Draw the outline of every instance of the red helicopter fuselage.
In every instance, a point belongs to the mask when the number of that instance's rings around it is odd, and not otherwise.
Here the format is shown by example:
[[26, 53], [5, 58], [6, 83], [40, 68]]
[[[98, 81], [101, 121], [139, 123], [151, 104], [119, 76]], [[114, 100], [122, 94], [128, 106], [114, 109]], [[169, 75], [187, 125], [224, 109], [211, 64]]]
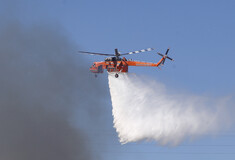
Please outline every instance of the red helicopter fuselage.
[[139, 61], [127, 60], [125, 57], [121, 58], [111, 57], [109, 57], [104, 60], [106, 61], [98, 62], [94, 62], [92, 66], [90, 67], [90, 71], [94, 73], [103, 73], [104, 68], [105, 69], [109, 72], [128, 72], [128, 67], [131, 66], [142, 66], [157, 67], [162, 64], [162, 63], [165, 58], [164, 56], [158, 63], [144, 62]]

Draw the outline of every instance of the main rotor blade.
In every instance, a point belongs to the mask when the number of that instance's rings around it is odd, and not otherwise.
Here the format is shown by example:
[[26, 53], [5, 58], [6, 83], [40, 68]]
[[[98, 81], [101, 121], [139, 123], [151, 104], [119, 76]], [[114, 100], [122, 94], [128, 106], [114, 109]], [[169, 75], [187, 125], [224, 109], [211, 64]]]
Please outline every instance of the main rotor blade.
[[148, 48], [146, 49], [139, 50], [137, 51], [131, 52], [120, 54], [121, 55], [128, 55], [138, 53], [150, 51], [154, 50], [154, 48]]
[[100, 53], [90, 52], [82, 51], [78, 51], [78, 53], [83, 53], [93, 55], [97, 55], [110, 56], [115, 56], [115, 54], [108, 54]]

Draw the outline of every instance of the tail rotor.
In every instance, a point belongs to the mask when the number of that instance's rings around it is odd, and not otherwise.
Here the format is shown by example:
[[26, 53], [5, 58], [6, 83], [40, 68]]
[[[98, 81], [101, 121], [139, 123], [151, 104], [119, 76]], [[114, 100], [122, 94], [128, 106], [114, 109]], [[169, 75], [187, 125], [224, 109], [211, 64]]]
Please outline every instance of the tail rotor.
[[164, 56], [163, 54], [162, 54], [158, 52], [157, 54], [163, 57], [163, 59], [161, 63], [161, 65], [164, 65], [166, 58], [172, 61], [173, 61], [175, 60], [170, 57], [168, 57], [168, 53], [170, 49], [168, 48]]

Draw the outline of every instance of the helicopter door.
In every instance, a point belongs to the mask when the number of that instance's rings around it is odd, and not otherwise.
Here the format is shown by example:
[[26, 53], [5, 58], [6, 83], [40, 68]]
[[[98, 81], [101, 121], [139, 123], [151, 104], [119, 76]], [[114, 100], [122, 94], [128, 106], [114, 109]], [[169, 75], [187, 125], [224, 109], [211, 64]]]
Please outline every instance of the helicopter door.
[[101, 64], [99, 67], [98, 65], [98, 73], [102, 73], [103, 72], [103, 68]]

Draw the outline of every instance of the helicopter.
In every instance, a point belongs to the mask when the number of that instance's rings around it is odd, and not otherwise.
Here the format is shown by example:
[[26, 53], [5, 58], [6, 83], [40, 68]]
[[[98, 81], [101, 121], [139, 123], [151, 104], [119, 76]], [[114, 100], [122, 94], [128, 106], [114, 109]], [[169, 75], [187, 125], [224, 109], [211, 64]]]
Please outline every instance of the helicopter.
[[131, 59], [128, 59], [128, 60], [124, 57], [120, 57], [124, 55], [129, 55], [138, 53], [150, 51], [154, 50], [154, 48], [149, 48], [135, 51], [126, 53], [120, 53], [116, 47], [114, 54], [96, 53], [95, 52], [79, 51], [77, 52], [84, 54], [97, 55], [106, 56], [110, 56], [104, 59], [106, 60], [99, 62], [94, 62], [90, 68], [90, 71], [95, 74], [95, 77], [97, 77], [97, 74], [102, 73], [104, 72], [104, 68], [105, 69], [109, 72], [115, 73], [115, 77], [117, 78], [119, 77], [119, 73], [123, 73], [121, 72], [127, 73], [128, 71], [128, 67], [131, 66], [139, 66], [158, 67], [164, 65], [166, 59], [168, 59], [172, 61], [174, 61], [174, 59], [173, 59], [168, 56], [169, 48], [167, 49], [165, 54], [164, 55], [158, 52], [156, 53], [162, 57], [157, 63], [147, 62], [135, 61]]

